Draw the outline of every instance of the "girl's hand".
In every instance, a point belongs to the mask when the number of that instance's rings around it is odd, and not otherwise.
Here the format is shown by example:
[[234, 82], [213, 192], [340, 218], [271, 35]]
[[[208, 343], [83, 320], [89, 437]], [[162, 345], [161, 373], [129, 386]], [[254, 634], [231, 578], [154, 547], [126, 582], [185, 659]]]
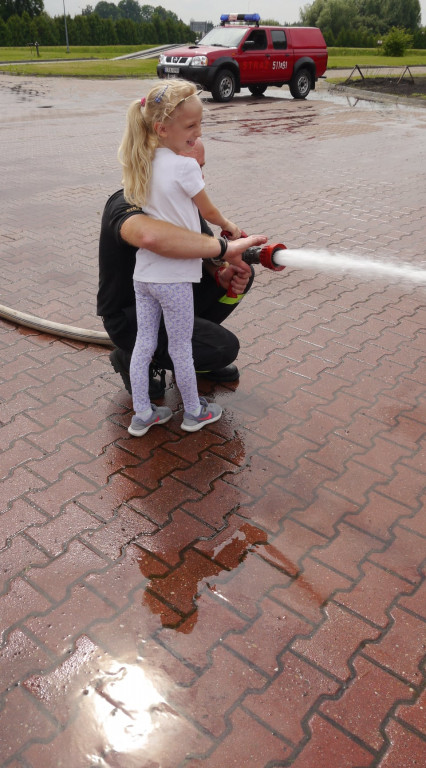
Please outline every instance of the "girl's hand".
[[226, 219], [226, 226], [222, 228], [226, 233], [227, 238], [231, 240], [235, 240], [241, 237], [241, 231], [236, 224]]

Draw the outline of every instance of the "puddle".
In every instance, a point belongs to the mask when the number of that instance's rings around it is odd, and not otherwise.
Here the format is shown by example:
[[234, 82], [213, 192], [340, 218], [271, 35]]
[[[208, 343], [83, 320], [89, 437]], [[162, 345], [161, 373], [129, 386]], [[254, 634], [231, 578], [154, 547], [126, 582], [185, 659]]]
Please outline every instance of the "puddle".
[[260, 119], [256, 118], [248, 120], [242, 119], [239, 127], [240, 131], [243, 135], [260, 134], [266, 133], [269, 135], [278, 134], [282, 134], [283, 131], [291, 133], [308, 126], [312, 126], [316, 114], [305, 114], [298, 115], [278, 116], [276, 114], [270, 117]]
[[16, 83], [4, 82], [0, 79], [0, 93], [2, 98], [2, 102], [6, 101], [7, 105], [27, 103], [32, 103], [39, 108], [50, 108], [54, 105], [50, 105], [37, 104], [37, 101], [44, 100], [48, 94], [50, 88], [33, 85], [34, 83], [25, 81]]

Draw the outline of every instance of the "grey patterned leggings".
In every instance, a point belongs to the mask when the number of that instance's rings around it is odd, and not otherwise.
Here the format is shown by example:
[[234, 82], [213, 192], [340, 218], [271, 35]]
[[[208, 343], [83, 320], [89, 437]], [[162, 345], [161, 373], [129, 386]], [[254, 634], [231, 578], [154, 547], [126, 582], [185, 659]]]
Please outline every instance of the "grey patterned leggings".
[[192, 339], [194, 320], [193, 292], [191, 283], [172, 283], [168, 284], [146, 283], [134, 280], [138, 330], [130, 366], [130, 373], [134, 411], [139, 414], [150, 407], [149, 392], [149, 365], [157, 346], [159, 326], [162, 312], [168, 336], [168, 350], [173, 363], [175, 376], [182, 398], [185, 411], [194, 412], [200, 405], [192, 353]]

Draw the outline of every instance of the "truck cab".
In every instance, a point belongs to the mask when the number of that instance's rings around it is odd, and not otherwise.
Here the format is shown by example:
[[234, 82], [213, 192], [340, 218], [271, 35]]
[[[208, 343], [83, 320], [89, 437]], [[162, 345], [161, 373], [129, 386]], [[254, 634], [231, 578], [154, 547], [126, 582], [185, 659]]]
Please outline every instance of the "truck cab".
[[229, 14], [221, 16], [221, 26], [215, 27], [196, 44], [171, 50], [160, 56], [157, 71], [158, 77], [180, 77], [195, 82], [211, 92], [214, 100], [220, 102], [230, 101], [243, 87], [247, 87], [254, 97], [262, 95], [269, 86], [288, 85], [293, 98], [304, 99], [318, 80], [326, 71], [328, 57], [326, 44], [320, 29], [312, 27], [261, 26], [259, 14]]

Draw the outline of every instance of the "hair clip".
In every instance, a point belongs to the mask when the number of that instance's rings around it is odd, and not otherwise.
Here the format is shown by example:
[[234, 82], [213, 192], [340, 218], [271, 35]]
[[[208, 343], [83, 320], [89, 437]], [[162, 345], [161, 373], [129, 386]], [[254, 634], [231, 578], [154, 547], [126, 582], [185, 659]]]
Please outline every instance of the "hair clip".
[[141, 103], [141, 107], [145, 107], [146, 102], [146, 98], [144, 96], [141, 100], [140, 105]]
[[154, 99], [156, 103], [160, 103], [164, 95], [164, 94], [169, 86], [168, 83], [159, 94]]
[[185, 102], [193, 96], [199, 97], [203, 93], [203, 89], [202, 89], [190, 94], [190, 95], [179, 100], [172, 109], [168, 116], [181, 104]]

